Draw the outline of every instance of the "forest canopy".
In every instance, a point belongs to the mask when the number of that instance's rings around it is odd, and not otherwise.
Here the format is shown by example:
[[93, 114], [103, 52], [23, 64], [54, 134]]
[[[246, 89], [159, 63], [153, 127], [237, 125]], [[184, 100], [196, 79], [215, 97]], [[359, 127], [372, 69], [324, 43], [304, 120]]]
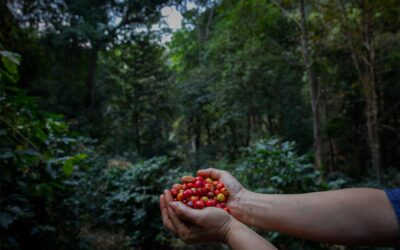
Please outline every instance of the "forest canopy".
[[[249, 189], [265, 193], [297, 193], [351, 187], [400, 187], [400, 6], [396, 0], [340, 0], [332, 1], [298, 0], [200, 0], [192, 1], [174, 0], [128, 1], [50, 0], [42, 1], [4, 0], [0, 5], [0, 249], [24, 249], [38, 247], [42, 249], [186, 249], [184, 243], [163, 229], [158, 207], [158, 195], [180, 176], [211, 166], [228, 170]], [[319, 244], [274, 233], [263, 232], [263, 236], [282, 249], [339, 249], [334, 246]], [[174, 31], [168, 29], [161, 12], [162, 8], [171, 6], [182, 14], [182, 27]], [[208, 249], [219, 249], [211, 244]]]

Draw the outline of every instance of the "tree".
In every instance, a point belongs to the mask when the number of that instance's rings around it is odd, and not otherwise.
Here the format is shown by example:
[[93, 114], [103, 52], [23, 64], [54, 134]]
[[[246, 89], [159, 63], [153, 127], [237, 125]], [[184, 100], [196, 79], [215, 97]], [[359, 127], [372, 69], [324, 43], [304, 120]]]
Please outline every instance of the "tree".
[[308, 79], [310, 91], [312, 113], [313, 115], [313, 133], [315, 153], [315, 168], [320, 169], [323, 163], [323, 144], [324, 146], [323, 139], [321, 129], [321, 121], [320, 98], [320, 86], [319, 81], [316, 76], [313, 67], [313, 63], [312, 58], [309, 51], [309, 46], [308, 29], [306, 24], [306, 20], [305, 7], [304, 0], [300, 0], [300, 12], [301, 20], [300, 24], [301, 36], [301, 48]]
[[[225, 156], [232, 160], [239, 155], [241, 147], [246, 146], [265, 136], [278, 135], [303, 141], [302, 145], [305, 149], [309, 143], [308, 113], [304, 108], [305, 102], [302, 93], [303, 83], [297, 80], [302, 76], [301, 62], [297, 60], [296, 52], [298, 41], [288, 33], [282, 33], [281, 30], [293, 31], [295, 27], [274, 5], [260, 1], [240, 1], [236, 3], [225, 1], [218, 5], [212, 7], [196, 18], [190, 23], [189, 27], [178, 32], [174, 35], [170, 48], [174, 69], [176, 73], [177, 85], [184, 104], [182, 108], [183, 114], [180, 124], [182, 128], [194, 128], [181, 139], [186, 142], [190, 138], [200, 138], [199, 142], [194, 144], [201, 145], [203, 152], [211, 151], [212, 157]], [[202, 35], [208, 33], [207, 40], [198, 38]], [[212, 23], [208, 22], [212, 14]], [[196, 136], [191, 136], [192, 130]]]
[[51, 35], [59, 46], [67, 46], [71, 43], [87, 53], [88, 64], [86, 77], [84, 81], [86, 86], [85, 105], [90, 112], [94, 111], [96, 99], [96, 88], [95, 83], [98, 58], [98, 53], [113, 45], [128, 42], [134, 38], [139, 34], [144, 32], [154, 23], [159, 20], [161, 7], [169, 1], [165, 0], [158, 0], [146, 1], [146, 5], [139, 1], [102, 1], [76, 0], [62, 1], [36, 2], [17, 0], [9, 0], [8, 4], [13, 9], [13, 13], [17, 16], [21, 24], [40, 30], [44, 34]]
[[[388, 38], [395, 34], [394, 24], [397, 24], [394, 16], [398, 8], [393, 1], [350, 1], [338, 0], [329, 4], [321, 4], [317, 5], [320, 12], [324, 19], [318, 21], [326, 23], [326, 38], [325, 42], [330, 48], [334, 48], [342, 50], [349, 55], [354, 70], [349, 81], [355, 81], [360, 84], [361, 93], [365, 103], [364, 108], [366, 128], [366, 136], [369, 149], [371, 166], [375, 173], [377, 180], [380, 180], [380, 174], [382, 167], [382, 154], [381, 141], [382, 127], [380, 115], [385, 109], [383, 105], [390, 107], [391, 103], [383, 103], [385, 92], [383, 84], [386, 77], [382, 74], [384, 66], [384, 62], [388, 62], [389, 54], [396, 53], [396, 49], [392, 48], [390, 42], [386, 45]], [[391, 50], [389, 53], [381, 53], [384, 46], [390, 46]], [[391, 139], [386, 137], [385, 140], [390, 141]], [[389, 8], [393, 11], [386, 12]]]
[[166, 149], [171, 146], [168, 140], [171, 120], [175, 117], [175, 105], [174, 94], [169, 71], [164, 63], [165, 57], [165, 50], [160, 46], [154, 43], [149, 35], [137, 39], [129, 44], [120, 45], [100, 54], [100, 60], [99, 67], [102, 71], [98, 76], [98, 80], [104, 88], [102, 95], [103, 99], [101, 110], [102, 117], [98, 120], [103, 124], [100, 130], [109, 151], [117, 154], [132, 149], [141, 157], [148, 157], [167, 154]]

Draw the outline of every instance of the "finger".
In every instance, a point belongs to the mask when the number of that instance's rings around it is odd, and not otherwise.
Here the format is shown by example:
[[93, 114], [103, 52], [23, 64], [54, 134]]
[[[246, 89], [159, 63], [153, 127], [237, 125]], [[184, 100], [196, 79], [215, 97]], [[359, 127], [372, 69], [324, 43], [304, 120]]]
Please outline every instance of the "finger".
[[208, 177], [210, 176], [211, 178], [219, 180], [221, 178], [222, 174], [222, 170], [220, 170], [213, 168], [209, 168], [205, 169], [199, 170], [198, 169], [197, 174], [201, 176]]
[[172, 195], [170, 191], [166, 189], [165, 191], [164, 189], [165, 203], [167, 207], [169, 206], [169, 202], [172, 202], [173, 200], [173, 199]]
[[172, 206], [168, 206], [167, 209], [168, 217], [169, 217], [179, 236], [185, 235], [184, 234], [184, 232], [189, 229], [188, 228], [186, 224], [178, 218], [176, 213], [175, 212], [171, 207]]
[[171, 201], [170, 206], [173, 210], [175, 214], [178, 218], [191, 223], [194, 224], [198, 224], [198, 221], [201, 216], [201, 211], [199, 210], [193, 209], [188, 207], [180, 202], [172, 202]]
[[165, 201], [165, 197], [166, 196], [162, 195], [160, 197], [160, 206], [162, 218], [163, 224], [166, 228], [175, 234], [177, 233], [176, 229], [169, 217], [167, 211], [167, 207]]
[[193, 182], [194, 181], [194, 177], [192, 176], [183, 176], [181, 179], [183, 183]]
[[[167, 210], [166, 208], [166, 210], [169, 218], [172, 222], [172, 223], [178, 232], [179, 232], [178, 228], [176, 227], [181, 226], [182, 222], [179, 219], [174, 211], [170, 208], [170, 204], [174, 201], [173, 200], [172, 196], [169, 190], [164, 190], [165, 202]], [[178, 202], [178, 203], [182, 204], [179, 202]]]

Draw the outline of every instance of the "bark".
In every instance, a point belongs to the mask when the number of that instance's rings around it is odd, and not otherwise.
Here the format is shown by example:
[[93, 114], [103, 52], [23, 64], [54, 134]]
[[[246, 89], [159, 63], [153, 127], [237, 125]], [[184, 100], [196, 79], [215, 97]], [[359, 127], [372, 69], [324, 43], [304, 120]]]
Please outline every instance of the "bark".
[[336, 170], [335, 161], [335, 154], [333, 145], [333, 141], [331, 137], [328, 137], [329, 153], [330, 153], [329, 156], [329, 169], [330, 173], [334, 172]]
[[367, 121], [368, 139], [371, 152], [372, 163], [378, 182], [380, 182], [381, 155], [380, 150], [379, 123], [378, 105], [376, 85], [375, 78], [375, 51], [373, 41], [372, 13], [371, 7], [367, 4], [366, 9], [364, 24], [365, 23], [364, 45], [366, 50], [366, 56], [363, 58], [364, 60], [366, 71], [365, 77], [363, 82], [366, 99], [366, 111]]
[[138, 97], [134, 96], [135, 101], [134, 108], [134, 114], [135, 129], [134, 134], [135, 132], [135, 142], [136, 148], [138, 152], [139, 156], [141, 152], [140, 131], [139, 124], [140, 120], [139, 116], [138, 103], [137, 98]]
[[97, 63], [98, 50], [94, 48], [93, 48], [90, 53], [89, 58], [89, 65], [87, 78], [86, 83], [86, 95], [85, 102], [86, 108], [90, 110], [90, 111], [94, 109], [95, 93], [95, 78]]
[[271, 114], [267, 114], [267, 119], [268, 123], [267, 121], [269, 133], [271, 135], [275, 134], [274, 133], [274, 128]]
[[195, 136], [194, 134], [195, 140], [196, 150], [198, 151], [200, 149], [201, 145], [201, 124], [199, 119], [196, 119], [195, 132]]
[[206, 124], [207, 141], [207, 143], [209, 147], [212, 143], [212, 136], [211, 132], [210, 123], [208, 120]]
[[211, 25], [215, 10], [215, 7], [212, 7], [208, 17], [208, 19], [205, 32], [204, 39], [206, 41], [208, 40], [209, 34], [210, 29]]
[[[325, 158], [327, 163], [329, 167], [328, 168], [330, 173], [336, 171], [336, 163], [335, 158], [336, 160], [336, 155], [334, 147], [335, 142], [333, 136], [328, 133], [326, 135], [325, 142], [327, 142], [327, 148], [325, 145], [325, 153], [327, 156]], [[328, 120], [330, 116], [330, 113], [325, 96], [324, 95], [321, 99], [321, 109], [323, 114], [325, 115], [324, 119]]]
[[246, 147], [250, 145], [251, 137], [252, 124], [251, 123], [251, 114], [248, 114], [247, 117], [247, 123], [246, 132], [245, 145]]
[[368, 137], [369, 145], [371, 153], [371, 158], [372, 166], [374, 169], [378, 182], [380, 182], [381, 157], [380, 148], [380, 140], [379, 131], [378, 116], [377, 97], [375, 87], [375, 82], [373, 78], [374, 74], [375, 73], [370, 70], [374, 70], [370, 68], [368, 78], [364, 82], [364, 86], [366, 97], [366, 109], [367, 123]]
[[189, 122], [190, 126], [189, 127], [189, 132], [191, 140], [191, 145], [192, 151], [193, 153], [197, 153], [201, 145], [201, 140], [200, 142], [201, 136], [201, 129], [200, 120], [195, 118], [191, 118]]
[[195, 159], [195, 167], [198, 169], [200, 166], [200, 156], [198, 152], [199, 148], [200, 150], [201, 142], [201, 129], [200, 120], [198, 119], [192, 119], [192, 123], [191, 127], [193, 128], [191, 131], [191, 139], [192, 149]]
[[[356, 49], [352, 32], [348, 29], [349, 21], [343, 2], [341, 0], [337, 0], [339, 6], [342, 14], [343, 19], [345, 22], [345, 30], [351, 52], [352, 59], [360, 80], [362, 84], [366, 101], [365, 107], [365, 111], [367, 119], [367, 127], [368, 141], [371, 154], [371, 163], [376, 175], [378, 182], [380, 182], [381, 156], [380, 149], [379, 120], [379, 109], [377, 91], [375, 79], [375, 51], [373, 43], [373, 33], [372, 14], [372, 10], [369, 2], [362, 2], [361, 6], [363, 13], [363, 17], [362, 24], [364, 25], [363, 30], [363, 44], [366, 49], [362, 51]], [[361, 59], [364, 63], [364, 68], [362, 73], [362, 63], [359, 62]]]
[[321, 132], [321, 126], [320, 103], [320, 92], [319, 81], [318, 81], [312, 66], [312, 61], [308, 47], [308, 33], [306, 25], [305, 9], [304, 4], [304, 0], [300, 0], [300, 6], [301, 20], [300, 24], [301, 34], [301, 49], [310, 87], [311, 106], [312, 110], [313, 120], [313, 134], [315, 154], [315, 160], [314, 164], [317, 169], [321, 168], [323, 161], [322, 157], [323, 151], [323, 142]]
[[232, 155], [233, 159], [235, 159], [238, 151], [238, 144], [237, 137], [236, 126], [234, 122], [230, 122], [229, 125], [230, 131], [231, 129], [232, 139], [233, 146]]
[[[355, 48], [353, 36], [349, 29], [346, 26], [345, 31], [350, 49], [353, 62], [358, 75], [361, 79], [362, 75], [359, 63], [357, 57], [356, 49]], [[341, 0], [337, 0], [337, 2], [341, 10], [342, 15], [343, 19], [346, 23], [347, 25], [349, 22], [348, 17], [345, 11], [344, 5], [342, 1]]]

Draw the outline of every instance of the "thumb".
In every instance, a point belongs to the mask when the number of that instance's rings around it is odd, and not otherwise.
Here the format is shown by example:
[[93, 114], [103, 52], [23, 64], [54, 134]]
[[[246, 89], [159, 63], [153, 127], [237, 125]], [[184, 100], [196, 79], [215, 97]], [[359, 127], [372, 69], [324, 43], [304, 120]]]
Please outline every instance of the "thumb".
[[211, 177], [218, 180], [221, 178], [223, 172], [221, 170], [213, 168], [208, 168], [206, 169], [202, 169], [197, 171], [197, 174], [204, 177]]
[[187, 206], [180, 202], [170, 202], [170, 205], [175, 212], [178, 217], [188, 222], [191, 222], [195, 224], [197, 223], [199, 215], [195, 212], [199, 212], [197, 210], [187, 207]]

